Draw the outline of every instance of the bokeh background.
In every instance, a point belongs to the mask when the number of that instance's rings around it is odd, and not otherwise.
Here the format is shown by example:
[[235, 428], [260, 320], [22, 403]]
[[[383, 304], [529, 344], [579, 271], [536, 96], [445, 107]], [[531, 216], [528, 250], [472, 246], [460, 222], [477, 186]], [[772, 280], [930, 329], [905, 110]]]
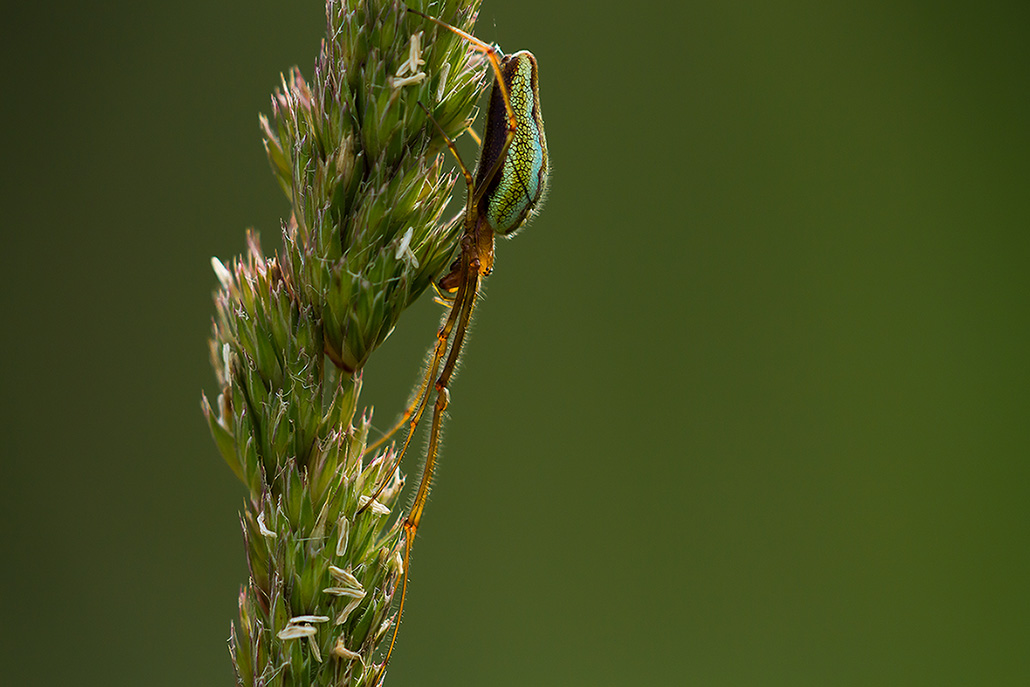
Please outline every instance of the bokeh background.
[[[1030, 307], [1030, 97], [1030, 10], [1025, 2], [566, 3], [486, 0], [477, 33], [509, 49], [532, 48], [541, 63], [541, 96], [554, 166], [551, 196], [535, 225], [501, 246], [457, 384], [438, 478], [414, 559], [408, 610], [388, 682], [395, 685], [1030, 685]], [[9, 685], [232, 685], [226, 640], [245, 570], [237, 518], [244, 492], [218, 457], [199, 410], [200, 391], [214, 389], [206, 348], [215, 282], [208, 259], [241, 253], [245, 227], [255, 226], [274, 249], [286, 204], [267, 167], [255, 123], [282, 71], [297, 63], [309, 75], [323, 30], [322, 4], [261, 0], [77, 3], [59, 1], [5, 6], [3, 50], [3, 336], [0, 673]], [[399, 412], [431, 339], [440, 308], [427, 300], [413, 308], [366, 371], [364, 397], [383, 426]]]

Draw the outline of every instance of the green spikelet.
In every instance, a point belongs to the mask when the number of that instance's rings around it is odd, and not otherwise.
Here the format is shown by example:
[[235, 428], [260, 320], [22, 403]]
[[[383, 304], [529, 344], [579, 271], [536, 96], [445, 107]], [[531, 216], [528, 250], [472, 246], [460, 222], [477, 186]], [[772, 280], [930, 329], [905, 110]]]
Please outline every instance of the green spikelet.
[[[248, 233], [248, 254], [227, 264], [212, 260], [219, 281], [211, 353], [221, 392], [213, 405], [201, 399], [218, 450], [249, 491], [241, 521], [251, 576], [239, 595], [240, 619], [231, 632], [230, 649], [239, 685], [369, 685], [376, 677], [375, 655], [393, 620], [391, 601], [402, 566], [398, 553], [404, 534], [392, 515], [403, 477], [384, 474], [392, 462], [390, 453], [364, 456], [370, 416], [357, 414], [362, 368], [372, 353], [389, 335], [404, 309], [424, 292], [452, 259], [460, 225], [441, 218], [456, 178], [442, 171], [444, 141], [418, 104], [423, 102], [447, 133], [455, 138], [468, 125], [485, 84], [483, 65], [462, 40], [406, 12], [403, 4], [378, 0], [327, 3], [328, 31], [309, 83], [293, 68], [272, 99], [272, 117], [259, 120], [275, 178], [292, 203], [292, 215], [284, 225], [284, 250], [280, 256], [266, 257], [254, 232]], [[471, 32], [479, 1], [411, 4]], [[357, 514], [381, 479], [391, 481], [377, 503]]]

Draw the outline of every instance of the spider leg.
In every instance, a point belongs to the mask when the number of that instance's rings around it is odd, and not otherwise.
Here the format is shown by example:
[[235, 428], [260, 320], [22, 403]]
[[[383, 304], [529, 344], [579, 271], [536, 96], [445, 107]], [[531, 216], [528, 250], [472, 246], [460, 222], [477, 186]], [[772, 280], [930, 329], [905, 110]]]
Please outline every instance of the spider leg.
[[[495, 78], [495, 88], [499, 89], [506, 110], [507, 124], [506, 140], [474, 194], [470, 194], [470, 207], [479, 202], [492, 180], [503, 166], [507, 151], [516, 133], [518, 120], [511, 102], [509, 88], [504, 76], [501, 63], [501, 54], [499, 50], [482, 40], [462, 30], [452, 26], [436, 18], [408, 8], [408, 12], [415, 14], [440, 26], [467, 40], [474, 49], [486, 55], [494, 72]], [[457, 153], [451, 143], [450, 147], [457, 158]], [[470, 192], [472, 186], [470, 182]]]
[[[400, 421], [385, 435], [366, 449], [364, 453], [374, 450], [384, 443], [407, 422], [409, 429], [406, 439], [391, 468], [385, 473], [387, 477], [375, 490], [370, 500], [358, 512], [359, 514], [369, 507], [385, 488], [407, 451], [428, 402], [431, 381], [436, 375], [447, 348], [447, 343], [460, 309], [460, 304], [464, 296], [461, 291], [468, 280], [462, 279], [451, 310], [445, 323], [438, 332], [432, 360], [416, 395], [414, 403], [407, 408]], [[420, 102], [420, 106], [445, 140], [447, 146], [456, 159], [467, 185], [467, 200], [465, 214], [465, 228], [461, 243], [462, 256], [459, 260], [458, 270], [463, 270], [459, 265], [467, 262], [465, 253], [468, 249], [470, 235], [474, 230], [474, 206], [472, 205], [474, 185], [473, 177], [461, 159], [454, 142], [443, 130], [424, 104]]]
[[[437, 392], [437, 399], [435, 403], [429, 447], [418, 490], [403, 526], [405, 533], [403, 568], [400, 581], [401, 593], [392, 637], [379, 674], [373, 684], [377, 684], [384, 674], [396, 642], [405, 603], [412, 547], [430, 490], [437, 454], [439, 434], [443, 413], [448, 405], [449, 395], [447, 387], [455, 369], [478, 292], [479, 273], [468, 268], [470, 263], [463, 261], [464, 278], [459, 289], [459, 296], [448, 319], [449, 324], [456, 320], [453, 340], [442, 372], [433, 387]], [[433, 375], [442, 357], [442, 353], [434, 359]]]
[[460, 314], [459, 303], [463, 302], [466, 297], [467, 283], [463, 282], [459, 287], [455, 302], [446, 320], [437, 333], [437, 337], [431, 362], [419, 390], [415, 403], [409, 410], [413, 409], [408, 422], [409, 428], [404, 443], [391, 468], [385, 473], [387, 477], [376, 489], [367, 503], [357, 511], [357, 515], [369, 508], [382, 492], [389, 482], [389, 478], [399, 466], [410, 445], [416, 430], [427, 405], [432, 387], [430, 383], [436, 376], [447, 350], [451, 333]]

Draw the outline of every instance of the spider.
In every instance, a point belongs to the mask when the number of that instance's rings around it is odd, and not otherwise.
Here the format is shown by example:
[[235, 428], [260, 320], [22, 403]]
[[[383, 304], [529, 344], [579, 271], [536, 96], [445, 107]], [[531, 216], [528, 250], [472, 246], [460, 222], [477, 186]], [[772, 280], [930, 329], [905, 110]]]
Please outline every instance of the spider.
[[[400, 600], [394, 633], [380, 672], [380, 680], [394, 648], [406, 594], [411, 548], [422, 518], [439, 449], [439, 438], [443, 415], [449, 403], [449, 385], [461, 353], [482, 280], [491, 273], [494, 261], [495, 234], [512, 237], [536, 211], [546, 189], [549, 171], [547, 147], [538, 94], [538, 71], [536, 59], [528, 50], [505, 56], [500, 49], [436, 18], [411, 9], [406, 10], [460, 36], [489, 59], [494, 78], [478, 166], [474, 177], [463, 163], [455, 145], [425, 107], [420, 103], [454, 155], [468, 188], [458, 257], [438, 283], [438, 291], [452, 307], [437, 334], [431, 361], [413, 403], [396, 427], [368, 449], [377, 448], [407, 421], [408, 433], [394, 464], [395, 469], [407, 451], [434, 389], [436, 393], [426, 459], [417, 493], [404, 520], [405, 548]], [[385, 482], [375, 492], [365, 508], [385, 489]]]

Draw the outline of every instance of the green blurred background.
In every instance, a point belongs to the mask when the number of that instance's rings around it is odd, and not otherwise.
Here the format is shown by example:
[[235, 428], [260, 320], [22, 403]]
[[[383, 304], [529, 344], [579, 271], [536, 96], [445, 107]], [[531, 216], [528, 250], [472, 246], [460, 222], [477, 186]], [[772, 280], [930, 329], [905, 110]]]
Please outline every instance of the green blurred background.
[[[965, 3], [577, 3], [485, 1], [478, 34], [507, 48], [535, 51], [554, 170], [550, 199], [533, 226], [500, 248], [454, 395], [440, 471], [414, 560], [409, 603], [389, 681], [392, 685], [1024, 685], [1030, 683], [1030, 323], [1030, 97], [1030, 10], [1025, 2]], [[23, 3], [6, 8], [3, 49], [3, 451], [0, 505], [4, 529], [0, 654], [5, 685], [231, 685], [226, 641], [245, 567], [237, 517], [244, 493], [217, 454], [198, 408], [201, 389], [214, 390], [206, 346], [215, 283], [208, 257], [241, 253], [246, 226], [256, 226], [273, 249], [287, 204], [267, 168], [256, 125], [281, 72], [296, 63], [310, 75], [325, 21], [321, 3], [256, 1], [145, 3]], [[365, 395], [382, 427], [399, 412], [431, 340], [440, 308], [427, 300], [413, 308], [365, 372]]]

